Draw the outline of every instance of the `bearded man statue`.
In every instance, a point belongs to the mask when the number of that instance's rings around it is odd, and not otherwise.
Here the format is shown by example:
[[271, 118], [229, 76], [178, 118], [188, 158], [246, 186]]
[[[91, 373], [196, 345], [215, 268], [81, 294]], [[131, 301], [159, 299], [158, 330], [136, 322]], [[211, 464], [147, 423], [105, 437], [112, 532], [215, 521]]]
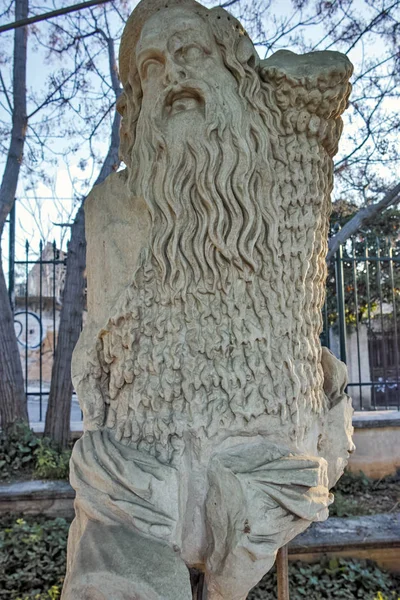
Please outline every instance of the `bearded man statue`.
[[186, 600], [192, 598], [189, 567], [205, 573], [208, 600], [243, 600], [274, 563], [277, 550], [312, 523], [326, 518], [332, 497], [329, 491], [342, 473], [352, 447], [351, 404], [346, 392], [346, 367], [319, 344], [326, 273], [325, 262], [333, 162], [342, 128], [341, 114], [347, 106], [352, 68], [346, 57], [333, 51], [300, 55], [283, 50], [262, 61], [240, 23], [222, 8], [207, 9], [193, 0], [141, 0], [126, 24], [120, 48], [120, 75], [124, 88], [117, 107], [122, 116], [120, 153], [127, 167], [94, 189], [86, 202], [88, 321], [73, 356], [73, 378], [84, 415], [85, 433], [75, 446], [71, 463], [71, 482], [76, 491], [76, 516], [70, 531], [64, 600]]

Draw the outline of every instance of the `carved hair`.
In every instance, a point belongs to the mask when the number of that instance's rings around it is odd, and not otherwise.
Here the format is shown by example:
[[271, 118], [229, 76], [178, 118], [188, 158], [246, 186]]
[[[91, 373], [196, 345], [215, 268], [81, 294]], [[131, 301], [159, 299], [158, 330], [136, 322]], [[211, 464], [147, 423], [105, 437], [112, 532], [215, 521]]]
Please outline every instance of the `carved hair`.
[[[176, 291], [177, 265], [184, 267], [180, 274], [190, 276], [191, 270], [197, 286], [201, 278], [209, 291], [215, 290], [216, 285], [224, 285], [229, 265], [234, 264], [246, 278], [248, 270], [258, 273], [278, 255], [277, 229], [279, 196], [272, 191], [275, 179], [272, 174], [274, 160], [282, 160], [276, 135], [280, 128], [280, 113], [273, 99], [270, 87], [262, 82], [255, 68], [258, 57], [251, 42], [245, 33], [227, 36], [227, 31], [215, 18], [208, 22], [212, 28], [225, 65], [237, 82], [237, 94], [233, 95], [224, 89], [225, 107], [220, 96], [215, 105], [206, 107], [207, 121], [201, 142], [188, 140], [179, 155], [169, 156], [168, 145], [154, 120], [138, 123], [141, 109], [142, 90], [137, 72], [132, 73], [118, 107], [123, 116], [121, 128], [121, 154], [130, 171], [129, 183], [133, 192], [145, 198], [152, 216], [154, 234], [153, 253], [162, 272], [163, 285], [169, 277], [173, 287]], [[244, 105], [238, 105], [238, 98], [242, 98], [249, 113], [247, 132], [232, 127], [232, 115], [227, 113], [235, 105], [241, 113]], [[195, 173], [196, 190], [188, 190], [181, 198], [175, 193], [189, 172]], [[196, 216], [199, 222], [207, 220], [209, 224], [208, 231], [190, 231], [190, 226], [196, 226]], [[166, 170], [174, 180], [163, 182]], [[153, 166], [150, 177], [144, 164]], [[187, 281], [179, 286], [180, 290], [187, 289]], [[189, 176], [185, 184], [190, 187], [193, 182]], [[179, 207], [180, 216], [177, 220], [174, 215]], [[206, 232], [211, 244], [204, 243]], [[205, 273], [208, 264], [212, 272]], [[208, 102], [212, 100], [212, 94], [208, 94]]]
[[[132, 285], [124, 292], [106, 328], [100, 333], [99, 360], [107, 374], [103, 395], [108, 405], [108, 426], [116, 429], [117, 438], [130, 441], [168, 463], [178, 449], [184, 430], [204, 429], [210, 437], [224, 431], [241, 431], [249, 421], [264, 427], [267, 415], [279, 414], [283, 422], [298, 423], [298, 409], [305, 406], [318, 413], [324, 408], [318, 336], [323, 289], [323, 242], [314, 233], [326, 219], [318, 186], [312, 184], [322, 163], [318, 155], [307, 173], [305, 182], [296, 182], [289, 162], [293, 153], [309, 152], [308, 141], [278, 137], [282, 125], [271, 87], [260, 80], [254, 56], [243, 38], [226, 39], [218, 31], [214, 21], [213, 30], [225, 64], [237, 81], [237, 94], [226, 97], [226, 110], [205, 110], [204, 135], [186, 142], [170, 153], [167, 140], [151, 119], [140, 119], [141, 93], [139, 78], [134, 73], [119, 108], [123, 115], [121, 151], [129, 168], [129, 183], [135, 194], [145, 197], [152, 219], [152, 235]], [[233, 114], [241, 101], [242, 117], [233, 128]]]

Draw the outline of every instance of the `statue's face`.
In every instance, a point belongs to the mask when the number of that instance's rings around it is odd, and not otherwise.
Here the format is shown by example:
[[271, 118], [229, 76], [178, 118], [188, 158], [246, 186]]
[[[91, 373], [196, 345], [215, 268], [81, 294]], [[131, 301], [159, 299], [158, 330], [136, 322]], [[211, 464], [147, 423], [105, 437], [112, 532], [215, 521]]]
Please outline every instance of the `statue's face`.
[[208, 26], [203, 19], [189, 10], [173, 9], [163, 10], [152, 16], [144, 25], [136, 50], [136, 62], [143, 92], [142, 110], [164, 122], [184, 115], [193, 118], [198, 114], [204, 116], [208, 98], [220, 89], [225, 90], [228, 85], [231, 89], [236, 85], [233, 77], [224, 65], [220, 51]]

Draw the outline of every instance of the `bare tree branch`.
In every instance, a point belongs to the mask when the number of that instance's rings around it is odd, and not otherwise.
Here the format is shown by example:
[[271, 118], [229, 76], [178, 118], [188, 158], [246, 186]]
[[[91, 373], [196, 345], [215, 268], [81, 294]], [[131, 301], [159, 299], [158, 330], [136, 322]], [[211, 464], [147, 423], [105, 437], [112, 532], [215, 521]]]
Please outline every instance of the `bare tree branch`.
[[329, 262], [334, 256], [341, 244], [345, 243], [347, 239], [356, 233], [367, 222], [383, 210], [399, 202], [400, 200], [400, 182], [396, 186], [386, 193], [382, 200], [359, 210], [353, 218], [333, 237], [329, 240], [329, 248], [327, 256], [327, 262]]
[[13, 110], [12, 104], [10, 100], [9, 95], [7, 91], [1, 71], [0, 72], [0, 79], [4, 94], [6, 98], [8, 106], [10, 110], [10, 114], [12, 114]]

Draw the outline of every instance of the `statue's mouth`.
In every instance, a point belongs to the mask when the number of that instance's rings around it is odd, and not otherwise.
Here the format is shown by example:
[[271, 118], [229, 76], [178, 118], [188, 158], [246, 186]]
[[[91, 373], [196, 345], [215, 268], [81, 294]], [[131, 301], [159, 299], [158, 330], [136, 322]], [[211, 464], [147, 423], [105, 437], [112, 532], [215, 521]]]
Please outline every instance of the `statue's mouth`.
[[204, 106], [204, 100], [199, 91], [193, 88], [189, 88], [175, 87], [168, 92], [165, 102], [165, 106], [167, 117], [184, 111], [195, 110], [203, 112]]

